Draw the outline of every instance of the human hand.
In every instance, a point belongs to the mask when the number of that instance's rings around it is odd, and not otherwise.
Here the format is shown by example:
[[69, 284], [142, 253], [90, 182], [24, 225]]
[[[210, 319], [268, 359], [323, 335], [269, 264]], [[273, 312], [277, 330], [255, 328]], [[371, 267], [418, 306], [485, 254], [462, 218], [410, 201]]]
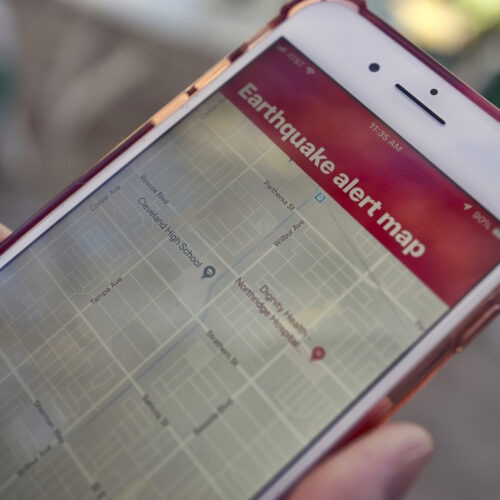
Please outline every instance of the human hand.
[[326, 458], [304, 477], [286, 497], [286, 500], [395, 500], [401, 498], [432, 454], [433, 446], [432, 439], [426, 431], [415, 424], [399, 422], [389, 424], [374, 430], [354, 441], [338, 452]]

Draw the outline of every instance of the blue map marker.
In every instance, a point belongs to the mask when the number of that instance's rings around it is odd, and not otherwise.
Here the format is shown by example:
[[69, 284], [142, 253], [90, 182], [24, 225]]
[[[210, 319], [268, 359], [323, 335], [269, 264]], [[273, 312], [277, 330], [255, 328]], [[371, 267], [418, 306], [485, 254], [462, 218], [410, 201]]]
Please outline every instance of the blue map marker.
[[211, 266], [206, 266], [203, 271], [202, 279], [215, 277], [216, 271], [215, 267]]

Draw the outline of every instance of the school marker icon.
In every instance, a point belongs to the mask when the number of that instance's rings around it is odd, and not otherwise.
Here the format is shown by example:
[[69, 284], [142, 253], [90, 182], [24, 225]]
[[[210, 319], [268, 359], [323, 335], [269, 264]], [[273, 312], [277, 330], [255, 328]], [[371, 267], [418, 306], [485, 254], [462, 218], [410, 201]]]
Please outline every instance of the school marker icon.
[[216, 271], [215, 267], [211, 266], [206, 266], [203, 271], [202, 279], [215, 277]]

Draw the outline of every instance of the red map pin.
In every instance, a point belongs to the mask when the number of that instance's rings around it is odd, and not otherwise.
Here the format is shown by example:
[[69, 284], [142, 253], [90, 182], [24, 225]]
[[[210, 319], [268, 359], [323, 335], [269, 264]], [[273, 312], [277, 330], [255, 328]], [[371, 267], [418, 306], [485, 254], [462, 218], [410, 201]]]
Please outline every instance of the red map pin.
[[312, 348], [311, 357], [311, 361], [315, 361], [322, 360], [326, 356], [326, 352], [324, 348], [320, 346], [319, 346]]

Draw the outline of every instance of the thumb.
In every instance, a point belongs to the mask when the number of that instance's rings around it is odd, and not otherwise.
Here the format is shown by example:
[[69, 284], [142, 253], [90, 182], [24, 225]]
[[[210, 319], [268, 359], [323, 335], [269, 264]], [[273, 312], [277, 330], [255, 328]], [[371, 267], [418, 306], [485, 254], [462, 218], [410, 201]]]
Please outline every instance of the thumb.
[[355, 441], [339, 452], [324, 460], [297, 485], [288, 497], [289, 500], [396, 500], [407, 490], [431, 455], [433, 447], [431, 436], [425, 430], [414, 424], [400, 422], [387, 425], [375, 430]]
[[0, 224], [0, 242], [7, 238], [11, 233], [11, 230], [7, 227], [1, 223]]

